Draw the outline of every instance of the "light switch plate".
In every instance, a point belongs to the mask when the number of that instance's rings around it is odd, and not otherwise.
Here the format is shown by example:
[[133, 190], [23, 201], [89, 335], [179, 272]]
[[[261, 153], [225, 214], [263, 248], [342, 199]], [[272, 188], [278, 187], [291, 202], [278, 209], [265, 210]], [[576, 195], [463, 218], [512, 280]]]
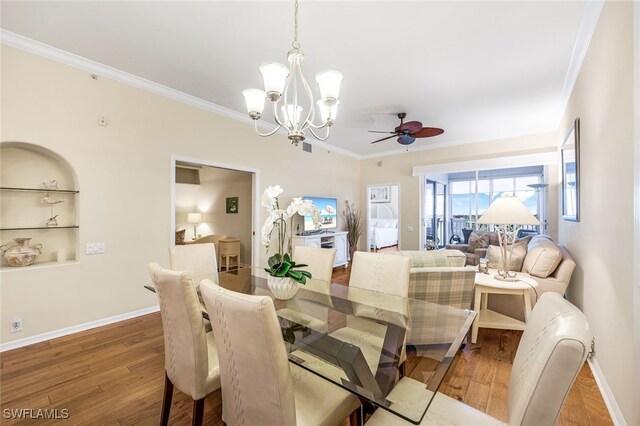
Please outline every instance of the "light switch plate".
[[85, 253], [88, 255], [98, 254], [102, 254], [106, 252], [106, 247], [104, 242], [100, 242], [102, 243], [87, 243]]

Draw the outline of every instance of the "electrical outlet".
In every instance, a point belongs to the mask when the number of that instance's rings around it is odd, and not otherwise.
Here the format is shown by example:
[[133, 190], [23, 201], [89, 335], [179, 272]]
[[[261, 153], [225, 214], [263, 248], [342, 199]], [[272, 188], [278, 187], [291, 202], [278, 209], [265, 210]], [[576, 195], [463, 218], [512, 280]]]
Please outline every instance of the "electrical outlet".
[[105, 243], [101, 242], [102, 243], [87, 243], [85, 253], [88, 255], [98, 254], [102, 254], [106, 252], [106, 247]]
[[17, 317], [15, 319], [10, 322], [10, 332], [13, 333], [22, 331], [22, 324], [23, 326], [22, 319]]
[[106, 127], [108, 126], [108, 122], [105, 116], [103, 115], [99, 115], [98, 118], [98, 122], [99, 126]]
[[408, 232], [412, 232], [414, 231], [414, 227], [412, 226], [407, 226], [407, 230]]

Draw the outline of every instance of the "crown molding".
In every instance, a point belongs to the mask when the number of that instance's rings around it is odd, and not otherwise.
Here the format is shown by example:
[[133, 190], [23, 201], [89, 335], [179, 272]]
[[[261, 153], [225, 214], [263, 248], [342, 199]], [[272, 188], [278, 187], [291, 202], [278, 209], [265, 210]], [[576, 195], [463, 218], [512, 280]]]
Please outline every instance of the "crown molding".
[[571, 95], [589, 46], [592, 37], [596, 27], [602, 8], [604, 4], [604, 0], [593, 0], [586, 2], [583, 16], [576, 39], [565, 78], [560, 98], [558, 104], [556, 129], [560, 126], [563, 114], [566, 108]]
[[[160, 96], [250, 125], [254, 126], [253, 120], [247, 115], [239, 112], [168, 87], [152, 81], [100, 63], [3, 29], [0, 29], [0, 37], [1, 43], [51, 60], [132, 86]], [[308, 139], [305, 141], [319, 148], [357, 159], [361, 159], [361, 155], [325, 142]], [[271, 130], [274, 125], [259, 120], [257, 124], [259, 128]], [[286, 131], [282, 130], [278, 132], [286, 135]]]

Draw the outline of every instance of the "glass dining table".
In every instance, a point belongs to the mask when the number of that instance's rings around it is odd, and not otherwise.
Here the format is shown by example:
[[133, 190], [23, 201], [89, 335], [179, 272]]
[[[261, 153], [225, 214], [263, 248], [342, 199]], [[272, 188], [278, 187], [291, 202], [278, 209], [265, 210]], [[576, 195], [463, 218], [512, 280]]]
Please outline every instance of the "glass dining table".
[[[303, 368], [414, 424], [420, 424], [476, 316], [474, 311], [361, 289], [314, 279], [308, 280], [290, 300], [276, 300], [267, 285], [267, 274], [262, 268], [246, 267], [218, 274], [219, 285], [227, 289], [247, 294], [271, 296], [274, 302], [289, 360]], [[197, 288], [201, 281], [212, 276], [194, 276], [193, 281]]]

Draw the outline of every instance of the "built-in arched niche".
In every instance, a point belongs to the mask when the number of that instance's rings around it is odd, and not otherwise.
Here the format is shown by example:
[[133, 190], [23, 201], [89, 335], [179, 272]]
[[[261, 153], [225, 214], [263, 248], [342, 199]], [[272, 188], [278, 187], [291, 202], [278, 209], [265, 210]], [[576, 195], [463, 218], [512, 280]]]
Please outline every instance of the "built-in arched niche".
[[15, 246], [14, 238], [31, 238], [31, 245], [42, 244], [41, 253], [34, 264], [24, 267], [11, 267], [2, 256], [0, 267], [3, 270], [22, 270], [38, 266], [51, 265], [76, 261], [78, 254], [78, 220], [79, 188], [75, 172], [67, 160], [49, 149], [33, 144], [22, 142], [1, 142], [0, 147], [0, 243], [10, 246]]

